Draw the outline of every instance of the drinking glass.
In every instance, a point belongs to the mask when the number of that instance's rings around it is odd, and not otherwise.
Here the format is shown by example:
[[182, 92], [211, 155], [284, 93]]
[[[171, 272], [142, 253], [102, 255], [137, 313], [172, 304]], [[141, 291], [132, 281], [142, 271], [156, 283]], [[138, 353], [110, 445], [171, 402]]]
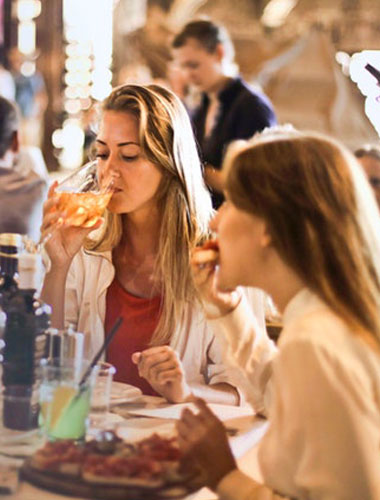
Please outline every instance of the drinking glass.
[[97, 160], [88, 162], [88, 163], [76, 170], [58, 184], [56, 191], [58, 198], [57, 210], [65, 213], [65, 219], [60, 221], [75, 226], [86, 227], [90, 227], [94, 226], [103, 213], [112, 196], [112, 180], [104, 179], [101, 186], [97, 174]]
[[92, 394], [90, 416], [91, 426], [99, 428], [105, 423], [110, 403], [111, 389], [113, 377], [116, 372], [116, 368], [112, 364], [105, 362], [99, 362], [97, 365], [98, 368], [96, 382]]
[[80, 384], [81, 378], [89, 365], [88, 360], [80, 360], [79, 364], [75, 359], [58, 359], [44, 360], [41, 367], [40, 407], [39, 424], [46, 438], [50, 440], [71, 439], [77, 441], [84, 441], [89, 422], [89, 415], [92, 390], [96, 381], [97, 367], [94, 368], [84, 384]]

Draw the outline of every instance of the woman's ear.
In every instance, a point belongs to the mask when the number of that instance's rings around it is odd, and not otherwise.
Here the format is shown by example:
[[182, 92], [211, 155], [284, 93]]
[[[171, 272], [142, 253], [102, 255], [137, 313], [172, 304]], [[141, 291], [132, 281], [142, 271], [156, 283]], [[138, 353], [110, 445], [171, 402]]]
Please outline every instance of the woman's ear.
[[17, 153], [19, 150], [19, 139], [18, 132], [16, 131], [14, 131], [12, 135], [11, 144], [11, 146], [10, 147], [13, 153]]
[[263, 224], [262, 233], [260, 241], [261, 241], [261, 246], [264, 248], [271, 246], [272, 242], [272, 237], [269, 231], [267, 224], [264, 222]]
[[225, 56], [225, 51], [224, 47], [222, 43], [218, 43], [215, 49], [215, 53], [217, 57], [219, 62], [222, 62]]

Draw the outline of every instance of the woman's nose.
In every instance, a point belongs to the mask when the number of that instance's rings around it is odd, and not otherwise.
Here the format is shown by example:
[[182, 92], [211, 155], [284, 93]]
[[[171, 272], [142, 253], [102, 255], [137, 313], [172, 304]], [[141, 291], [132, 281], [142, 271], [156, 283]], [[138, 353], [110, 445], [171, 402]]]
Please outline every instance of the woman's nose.
[[209, 226], [211, 230], [211, 231], [216, 232], [218, 231], [218, 227], [220, 222], [220, 219], [224, 210], [224, 209], [226, 206], [226, 202], [225, 200], [222, 204], [214, 214], [211, 220], [210, 221]]
[[216, 211], [209, 223], [209, 227], [212, 232], [217, 232], [218, 225], [219, 219], [219, 211]]
[[104, 164], [104, 171], [107, 175], [108, 176], [119, 177], [120, 173], [119, 168], [117, 156], [115, 155], [110, 154]]
[[115, 182], [118, 177], [119, 179], [120, 173], [117, 166], [117, 162], [110, 156], [109, 156], [106, 161], [102, 163], [101, 170], [101, 174], [104, 180], [107, 184], [108, 185], [113, 185]]

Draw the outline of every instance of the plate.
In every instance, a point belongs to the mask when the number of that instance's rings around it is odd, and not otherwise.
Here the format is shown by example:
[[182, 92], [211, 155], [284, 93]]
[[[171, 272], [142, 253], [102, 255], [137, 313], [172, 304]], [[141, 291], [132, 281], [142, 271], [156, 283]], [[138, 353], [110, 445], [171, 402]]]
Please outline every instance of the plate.
[[97, 483], [95, 484], [87, 482], [80, 478], [68, 476], [54, 472], [47, 472], [33, 468], [30, 464], [30, 459], [26, 459], [20, 471], [22, 479], [40, 488], [48, 490], [52, 492], [67, 496], [101, 500], [148, 500], [155, 500], [180, 499], [199, 489], [202, 485], [197, 485], [195, 481], [187, 480], [154, 488], [147, 486], [125, 486]]
[[142, 395], [142, 391], [138, 388], [134, 386], [120, 382], [112, 382], [111, 391], [110, 402], [111, 406], [128, 402], [137, 398]]
[[198, 489], [200, 485], [200, 474], [198, 470], [185, 473], [180, 470], [180, 453], [175, 439], [167, 438], [155, 432], [148, 437], [133, 443], [122, 440], [112, 431], [104, 431], [98, 438], [82, 444], [69, 441], [48, 442], [31, 457], [26, 460], [21, 469], [21, 478], [38, 487], [63, 495], [92, 499], [123, 500], [148, 500], [179, 499]]

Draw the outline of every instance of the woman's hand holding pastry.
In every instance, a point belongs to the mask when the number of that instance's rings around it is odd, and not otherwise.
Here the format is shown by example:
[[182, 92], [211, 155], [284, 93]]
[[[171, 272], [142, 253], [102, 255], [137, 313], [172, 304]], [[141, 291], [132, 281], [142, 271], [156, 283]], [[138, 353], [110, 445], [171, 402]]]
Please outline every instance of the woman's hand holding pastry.
[[209, 240], [201, 247], [195, 248], [192, 254], [191, 263], [194, 282], [204, 307], [207, 317], [211, 319], [223, 316], [234, 310], [240, 301], [241, 295], [239, 290], [221, 290], [217, 287], [216, 280], [216, 272], [219, 256], [219, 252], [217, 242], [213, 240]]
[[180, 361], [176, 352], [170, 346], [156, 346], [147, 349], [141, 352], [137, 352], [132, 355], [132, 360], [138, 367], [139, 375], [147, 380], [154, 390], [167, 399], [169, 402], [176, 403], [182, 402], [191, 395], [191, 391], [186, 381], [181, 361]]
[[228, 441], [224, 425], [210, 410], [204, 400], [198, 398], [193, 400], [200, 411], [195, 415], [190, 409], [184, 409], [182, 413], [181, 418], [176, 425], [178, 434], [180, 448], [184, 456], [184, 462], [195, 463], [201, 470], [205, 478], [205, 484], [214, 490], [222, 478], [237, 467], [236, 462], [232, 454]]

